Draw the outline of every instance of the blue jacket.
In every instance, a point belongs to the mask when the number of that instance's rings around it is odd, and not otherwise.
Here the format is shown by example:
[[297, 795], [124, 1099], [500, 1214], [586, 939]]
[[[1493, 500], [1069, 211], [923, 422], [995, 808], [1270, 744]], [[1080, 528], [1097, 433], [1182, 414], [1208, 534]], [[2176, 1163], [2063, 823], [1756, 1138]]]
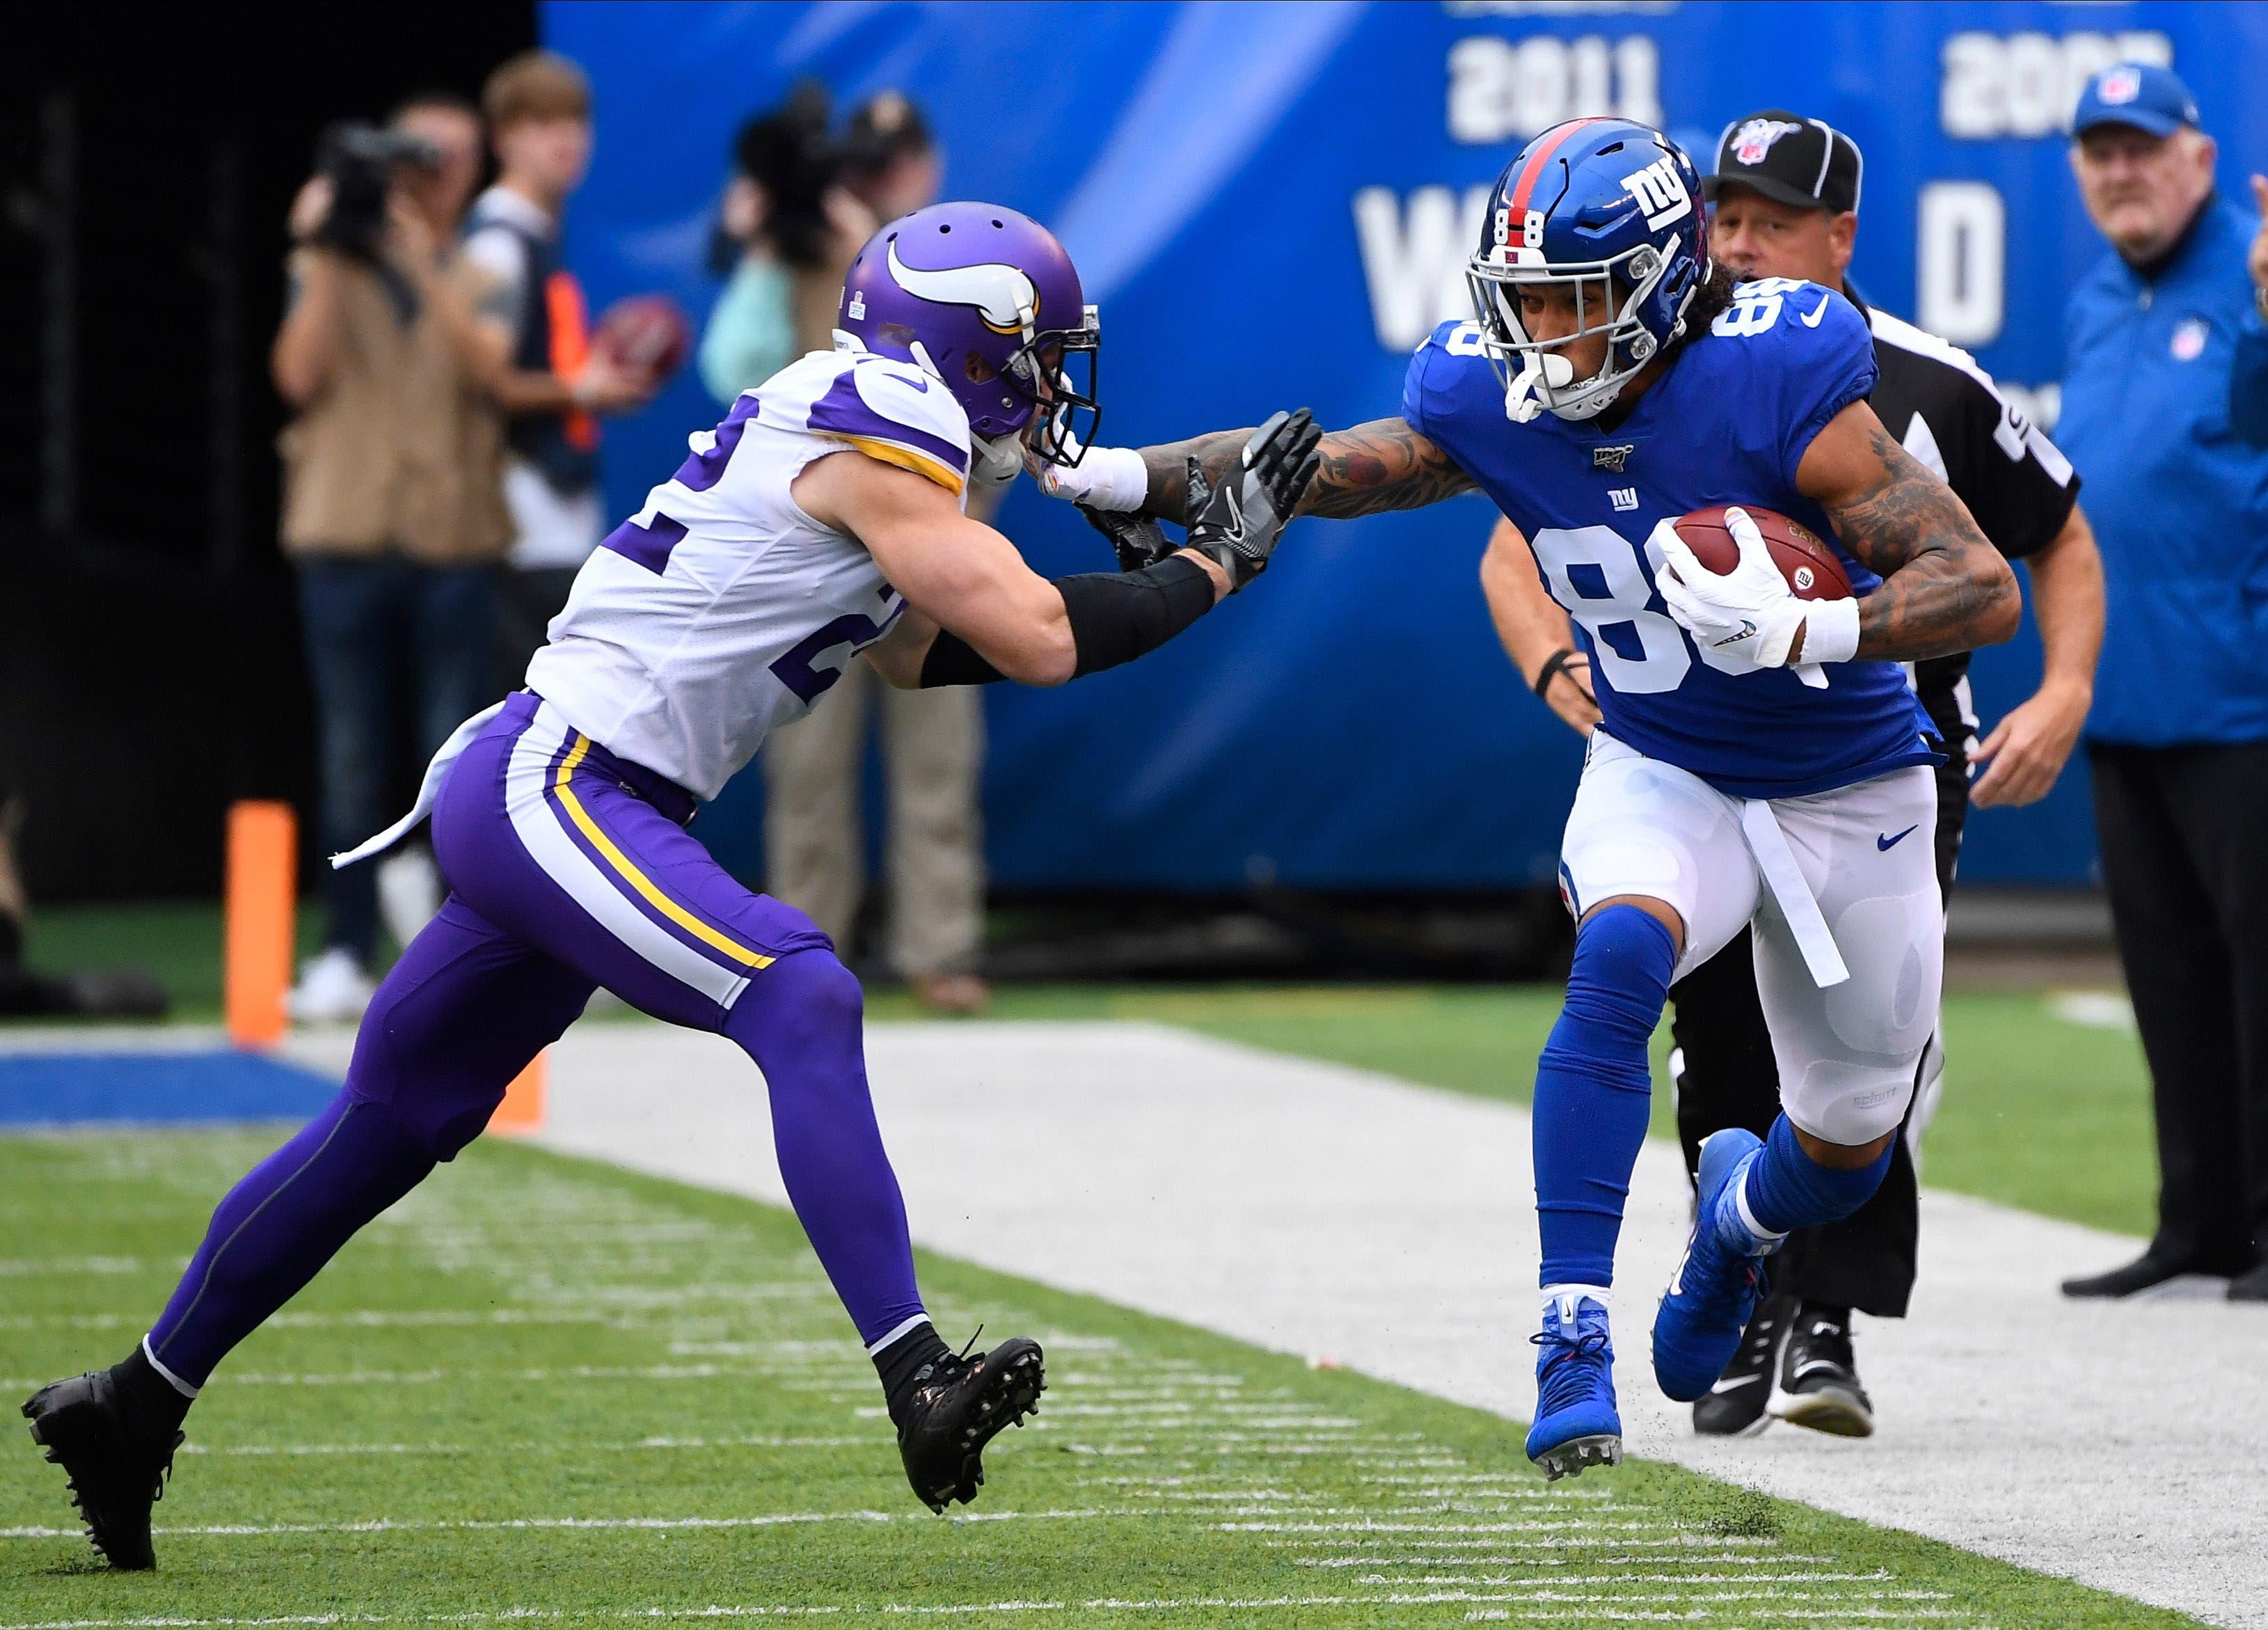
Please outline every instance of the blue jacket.
[[2076, 287], [2066, 308], [2066, 376], [2056, 440], [2087, 478], [2085, 506], [2100, 545], [2107, 579], [2107, 631], [2087, 734], [2092, 741], [2143, 746], [2268, 741], [2268, 339], [2244, 261], [2257, 222], [2234, 203], [2215, 196], [2164, 262], [2142, 272], [2112, 254]]

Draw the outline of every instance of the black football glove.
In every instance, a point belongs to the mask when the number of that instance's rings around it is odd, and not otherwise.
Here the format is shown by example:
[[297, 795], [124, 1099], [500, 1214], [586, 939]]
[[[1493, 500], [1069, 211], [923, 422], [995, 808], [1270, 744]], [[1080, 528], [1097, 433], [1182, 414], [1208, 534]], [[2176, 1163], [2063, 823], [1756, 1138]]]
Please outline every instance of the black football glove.
[[1075, 506], [1092, 526], [1111, 542], [1122, 572], [1137, 572], [1167, 558], [1179, 548], [1167, 538], [1157, 520], [1135, 512], [1104, 510], [1080, 504]]
[[1190, 461], [1188, 547], [1209, 557], [1227, 572], [1233, 594], [1265, 569], [1284, 528], [1321, 467], [1315, 450], [1322, 433], [1305, 408], [1294, 413], [1277, 412], [1251, 434], [1220, 486], [1209, 490], [1194, 460]]

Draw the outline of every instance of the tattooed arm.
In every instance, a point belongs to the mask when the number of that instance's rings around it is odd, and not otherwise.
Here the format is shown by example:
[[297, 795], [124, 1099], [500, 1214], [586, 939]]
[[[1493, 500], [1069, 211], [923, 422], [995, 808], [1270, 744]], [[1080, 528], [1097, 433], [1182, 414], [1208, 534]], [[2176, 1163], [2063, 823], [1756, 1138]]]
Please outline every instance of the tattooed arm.
[[[1351, 518], [1386, 511], [1424, 507], [1473, 488], [1475, 484], [1436, 445], [1397, 417], [1325, 434], [1318, 446], [1322, 468], [1297, 513], [1328, 519]], [[1194, 457], [1217, 486], [1251, 431], [1242, 429], [1215, 432], [1182, 442], [1140, 449], [1149, 479], [1145, 513], [1182, 522], [1187, 503], [1187, 461]]]
[[1894, 441], [1867, 402], [1846, 407], [1816, 436], [1799, 463], [1796, 485], [1825, 509], [1837, 535], [1851, 551], [1885, 580], [1859, 603], [1858, 657], [1904, 660], [1948, 654], [2007, 640], [2016, 631], [2021, 615], [2021, 594], [2007, 560], [1987, 542], [1962, 501]]

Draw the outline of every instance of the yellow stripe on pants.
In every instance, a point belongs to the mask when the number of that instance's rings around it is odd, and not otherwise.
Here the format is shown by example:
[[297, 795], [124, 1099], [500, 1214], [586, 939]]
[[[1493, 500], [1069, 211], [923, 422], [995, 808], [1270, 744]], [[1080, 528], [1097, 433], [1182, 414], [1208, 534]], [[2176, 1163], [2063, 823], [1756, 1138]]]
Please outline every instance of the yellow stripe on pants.
[[742, 946], [696, 917], [662, 891], [625, 856], [584, 808], [571, 785], [571, 774], [586, 756], [590, 746], [588, 738], [578, 733], [574, 745], [559, 766], [554, 788], [569, 815], [611, 867], [646, 900], [674, 922], [709, 945], [755, 970], [770, 966], [776, 959]]

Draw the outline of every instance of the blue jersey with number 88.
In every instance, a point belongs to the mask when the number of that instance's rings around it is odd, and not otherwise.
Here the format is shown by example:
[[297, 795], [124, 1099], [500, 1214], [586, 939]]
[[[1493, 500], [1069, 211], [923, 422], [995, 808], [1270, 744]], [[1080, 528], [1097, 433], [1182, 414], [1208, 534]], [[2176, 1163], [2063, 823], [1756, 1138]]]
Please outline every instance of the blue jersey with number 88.
[[1660, 520], [1734, 502], [1778, 511], [1833, 542], [1858, 594], [1871, 593], [1881, 579], [1841, 548], [1822, 508], [1796, 490], [1796, 468], [1813, 439], [1838, 413], [1872, 391], [1877, 371], [1867, 322], [1842, 296], [1810, 284], [1775, 278], [1740, 285], [1732, 306], [1690, 342], [1614, 428], [1548, 415], [1518, 424], [1506, 417], [1503, 388], [1470, 322], [1444, 322], [1416, 353], [1406, 380], [1403, 416], [1470, 476], [1528, 539], [1546, 587], [1574, 620], [1608, 733], [1650, 756], [1675, 764], [1736, 797], [1789, 797], [1825, 790], [1937, 758], [1925, 739], [1931, 729], [1898, 664], [1874, 660], [1829, 665], [1825, 690], [1808, 688], [1787, 669], [1733, 673], [1719, 669], [1671, 617], [1656, 589], [1646, 541]]

